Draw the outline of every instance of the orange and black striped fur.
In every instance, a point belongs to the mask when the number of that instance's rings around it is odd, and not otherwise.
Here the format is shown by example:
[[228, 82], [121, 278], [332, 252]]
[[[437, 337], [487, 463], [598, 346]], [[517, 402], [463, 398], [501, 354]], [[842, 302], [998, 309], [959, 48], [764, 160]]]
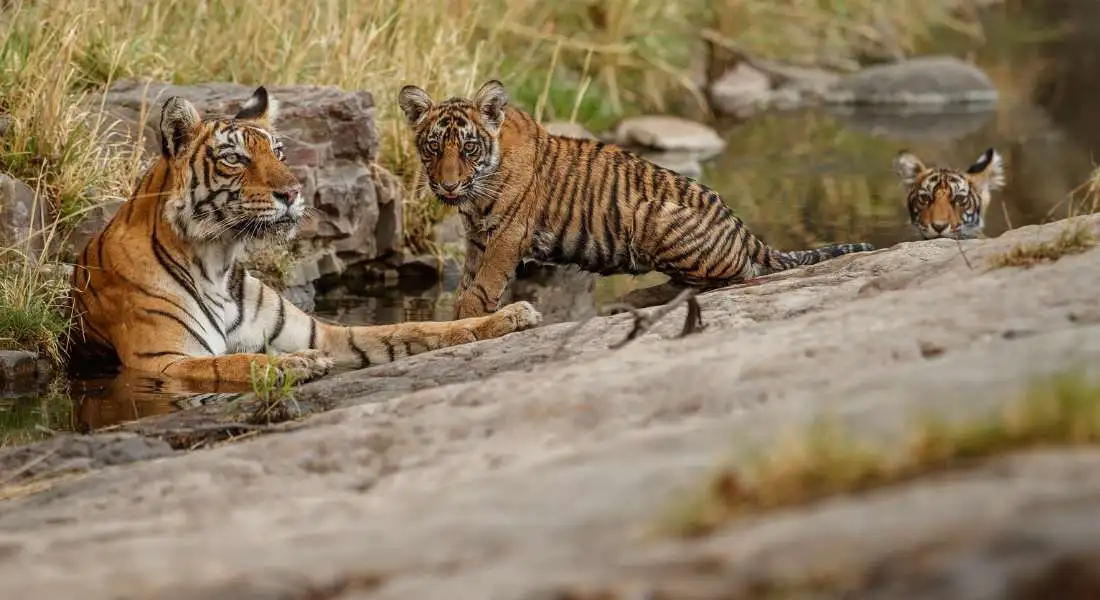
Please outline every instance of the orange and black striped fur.
[[898, 152], [893, 161], [894, 170], [906, 188], [906, 202], [910, 223], [924, 239], [944, 237], [962, 239], [984, 237], [984, 216], [991, 199], [991, 193], [1004, 186], [1003, 158], [995, 149], [989, 148], [966, 170], [925, 166], [917, 156], [907, 151]]
[[348, 327], [331, 325], [312, 318], [245, 271], [238, 259], [248, 241], [290, 239], [306, 209], [300, 185], [287, 166], [282, 144], [271, 126], [276, 105], [261, 86], [232, 118], [201, 118], [194, 106], [180, 96], [167, 99], [160, 115], [161, 156], [142, 176], [134, 194], [100, 234], [90, 241], [79, 256], [73, 278], [74, 306], [79, 326], [70, 340], [71, 355], [105, 359], [128, 368], [192, 380], [249, 382], [251, 361], [267, 364], [266, 348], [275, 351], [273, 362], [303, 379], [322, 375], [335, 364], [368, 366], [435, 349], [499, 336], [538, 325], [541, 315], [528, 303], [514, 303], [495, 315], [457, 321], [408, 323], [380, 326]]
[[420, 88], [408, 84], [399, 92], [399, 103], [413, 131], [430, 189], [444, 203], [457, 206], [464, 218], [467, 238], [466, 264], [455, 305], [458, 319], [494, 311], [520, 260], [528, 258], [550, 263], [573, 264], [597, 274], [640, 274], [654, 270], [667, 274], [674, 283], [700, 288], [720, 287], [763, 274], [818, 262], [852, 252], [873, 250], [871, 244], [859, 243], [785, 252], [770, 247], [746, 228], [717, 193], [706, 186], [608, 143], [550, 135], [532, 116], [510, 105], [504, 86], [497, 79], [484, 83], [473, 98], [451, 98], [437, 104]]

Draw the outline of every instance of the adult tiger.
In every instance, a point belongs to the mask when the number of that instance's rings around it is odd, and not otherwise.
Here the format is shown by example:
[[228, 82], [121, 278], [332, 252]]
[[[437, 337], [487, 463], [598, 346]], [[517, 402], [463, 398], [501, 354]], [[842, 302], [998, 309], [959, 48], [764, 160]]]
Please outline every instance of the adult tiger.
[[984, 236], [984, 216], [991, 199], [991, 193], [1004, 186], [1003, 158], [994, 148], [988, 148], [966, 171], [941, 167], [929, 168], [913, 153], [903, 150], [893, 158], [894, 171], [906, 187], [906, 203], [910, 223], [924, 239], [944, 237], [970, 239]]
[[467, 239], [466, 262], [456, 301], [456, 316], [461, 319], [494, 311], [521, 258], [533, 258], [544, 262], [575, 265], [597, 274], [663, 272], [676, 284], [710, 289], [766, 273], [812, 264], [848, 253], [874, 250], [870, 244], [858, 243], [787, 252], [774, 249], [746, 229], [715, 191], [689, 178], [655, 164], [614, 145], [599, 141], [551, 135], [529, 114], [510, 105], [505, 88], [498, 80], [485, 81], [473, 98], [452, 97], [437, 104], [420, 88], [409, 84], [399, 91], [398, 102], [412, 129], [430, 189], [443, 203], [457, 206], [464, 219]]
[[249, 239], [290, 239], [306, 209], [300, 185], [285, 163], [284, 147], [272, 128], [277, 106], [264, 87], [258, 88], [234, 117], [203, 118], [188, 100], [176, 96], [165, 101], [160, 115], [161, 155], [141, 176], [134, 194], [100, 234], [90, 240], [78, 258], [72, 281], [75, 313], [81, 334], [70, 337], [71, 355], [105, 358], [139, 371], [160, 372], [174, 378], [232, 382], [249, 382], [252, 361], [267, 365], [266, 348], [279, 352], [271, 358], [276, 365], [305, 379], [325, 374], [334, 364], [372, 365], [435, 349], [503, 335], [539, 324], [541, 316], [528, 302], [513, 303], [496, 315], [457, 321], [408, 323], [380, 326], [348, 327], [331, 325], [312, 318], [248, 273], [237, 260]]

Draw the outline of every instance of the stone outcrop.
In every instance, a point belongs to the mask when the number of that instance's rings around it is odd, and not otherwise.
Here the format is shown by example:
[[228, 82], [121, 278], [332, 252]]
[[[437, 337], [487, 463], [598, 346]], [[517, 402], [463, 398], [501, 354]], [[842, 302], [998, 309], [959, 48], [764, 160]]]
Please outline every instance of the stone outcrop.
[[[293, 251], [299, 265], [288, 283], [292, 286], [307, 285], [320, 276], [341, 274], [347, 267], [381, 258], [398, 250], [402, 240], [402, 197], [393, 175], [377, 164], [380, 137], [374, 119], [374, 97], [367, 91], [346, 91], [330, 86], [267, 86], [280, 108], [277, 126], [285, 142], [288, 162], [304, 186], [303, 194], [316, 210], [304, 223]], [[200, 112], [229, 113], [237, 111], [256, 86], [221, 83], [181, 86], [125, 79], [113, 85], [102, 100], [111, 119], [117, 119], [116, 132], [133, 138], [141, 128], [146, 156], [155, 156], [160, 144], [156, 126], [161, 104], [169, 96], [180, 95], [194, 103]]]
[[[1037, 378], [1079, 365], [1092, 380], [1100, 380], [1100, 248], [1024, 268], [991, 268], [991, 261], [1019, 244], [1055, 240], [1070, 221], [1016, 229], [994, 240], [922, 241], [845, 257], [700, 296], [705, 330], [676, 340], [685, 311], [680, 307], [627, 347], [611, 349], [631, 328], [630, 314], [549, 326], [322, 379], [299, 390], [302, 404], [323, 399], [335, 407], [286, 431], [191, 453], [149, 447], [87, 474], [5, 490], [0, 517], [0, 575], [11, 598], [291, 598], [392, 599], [675, 598], [712, 600], [793, 589], [793, 597], [839, 597], [829, 586], [847, 587], [845, 598], [1063, 598], [1051, 586], [1071, 580], [1098, 589], [1087, 568], [1100, 553], [1096, 524], [1100, 451], [1086, 448], [1024, 452], [898, 485], [741, 519], [699, 540], [655, 537], [652, 527], [721, 461], [778, 446], [786, 434], [826, 414], [888, 453], [919, 416], [934, 413], [953, 421], [978, 416], [1012, 401]], [[1, 482], [20, 481], [18, 467], [2, 463]], [[1100, 234], [1100, 215], [1073, 219]]]
[[[35, 191], [25, 183], [5, 173], [0, 173], [0, 249], [12, 249], [19, 252], [21, 261], [24, 255], [33, 260], [37, 259], [43, 250], [45, 240], [48, 236], [47, 223], [48, 203], [37, 199]], [[0, 261], [13, 257], [4, 257], [0, 256]]]

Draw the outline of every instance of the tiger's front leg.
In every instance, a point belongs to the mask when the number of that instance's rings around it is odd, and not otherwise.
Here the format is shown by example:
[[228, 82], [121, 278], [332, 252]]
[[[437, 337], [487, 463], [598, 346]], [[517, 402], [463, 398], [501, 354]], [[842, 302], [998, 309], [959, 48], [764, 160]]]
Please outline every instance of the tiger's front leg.
[[523, 246], [518, 236], [503, 236], [490, 240], [471, 284], [456, 297], [455, 312], [457, 320], [490, 314], [496, 310], [506, 287], [515, 273], [515, 269], [521, 258]]
[[466, 240], [466, 253], [462, 276], [458, 287], [455, 293], [456, 304], [455, 309], [455, 318], [459, 318], [457, 310], [458, 306], [457, 301], [472, 286], [481, 263], [486, 248], [486, 244], [484, 236], [479, 236], [468, 232]]
[[[364, 367], [391, 362], [397, 359], [441, 348], [497, 337], [536, 326], [541, 320], [541, 315], [527, 302], [514, 303], [491, 315], [455, 321], [433, 322], [415, 322], [375, 326], [342, 326], [321, 322], [302, 311], [256, 279], [249, 277], [246, 283], [242, 332], [237, 345], [248, 351], [261, 351], [265, 346], [285, 354], [288, 358], [277, 357], [277, 360], [304, 360], [302, 368], [321, 375], [334, 365]], [[254, 303], [254, 315], [249, 313]]]

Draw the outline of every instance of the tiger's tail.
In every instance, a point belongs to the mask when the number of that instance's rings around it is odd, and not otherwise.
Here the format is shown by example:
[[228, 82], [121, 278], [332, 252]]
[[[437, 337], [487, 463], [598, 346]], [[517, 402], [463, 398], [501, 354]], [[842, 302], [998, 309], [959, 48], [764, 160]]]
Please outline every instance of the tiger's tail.
[[814, 249], [786, 251], [775, 249], [753, 234], [749, 233], [749, 241], [750, 255], [752, 262], [774, 272], [815, 264], [847, 254], [861, 252], [866, 252], [876, 250], [872, 244], [863, 242], [853, 243], [833, 244]]

